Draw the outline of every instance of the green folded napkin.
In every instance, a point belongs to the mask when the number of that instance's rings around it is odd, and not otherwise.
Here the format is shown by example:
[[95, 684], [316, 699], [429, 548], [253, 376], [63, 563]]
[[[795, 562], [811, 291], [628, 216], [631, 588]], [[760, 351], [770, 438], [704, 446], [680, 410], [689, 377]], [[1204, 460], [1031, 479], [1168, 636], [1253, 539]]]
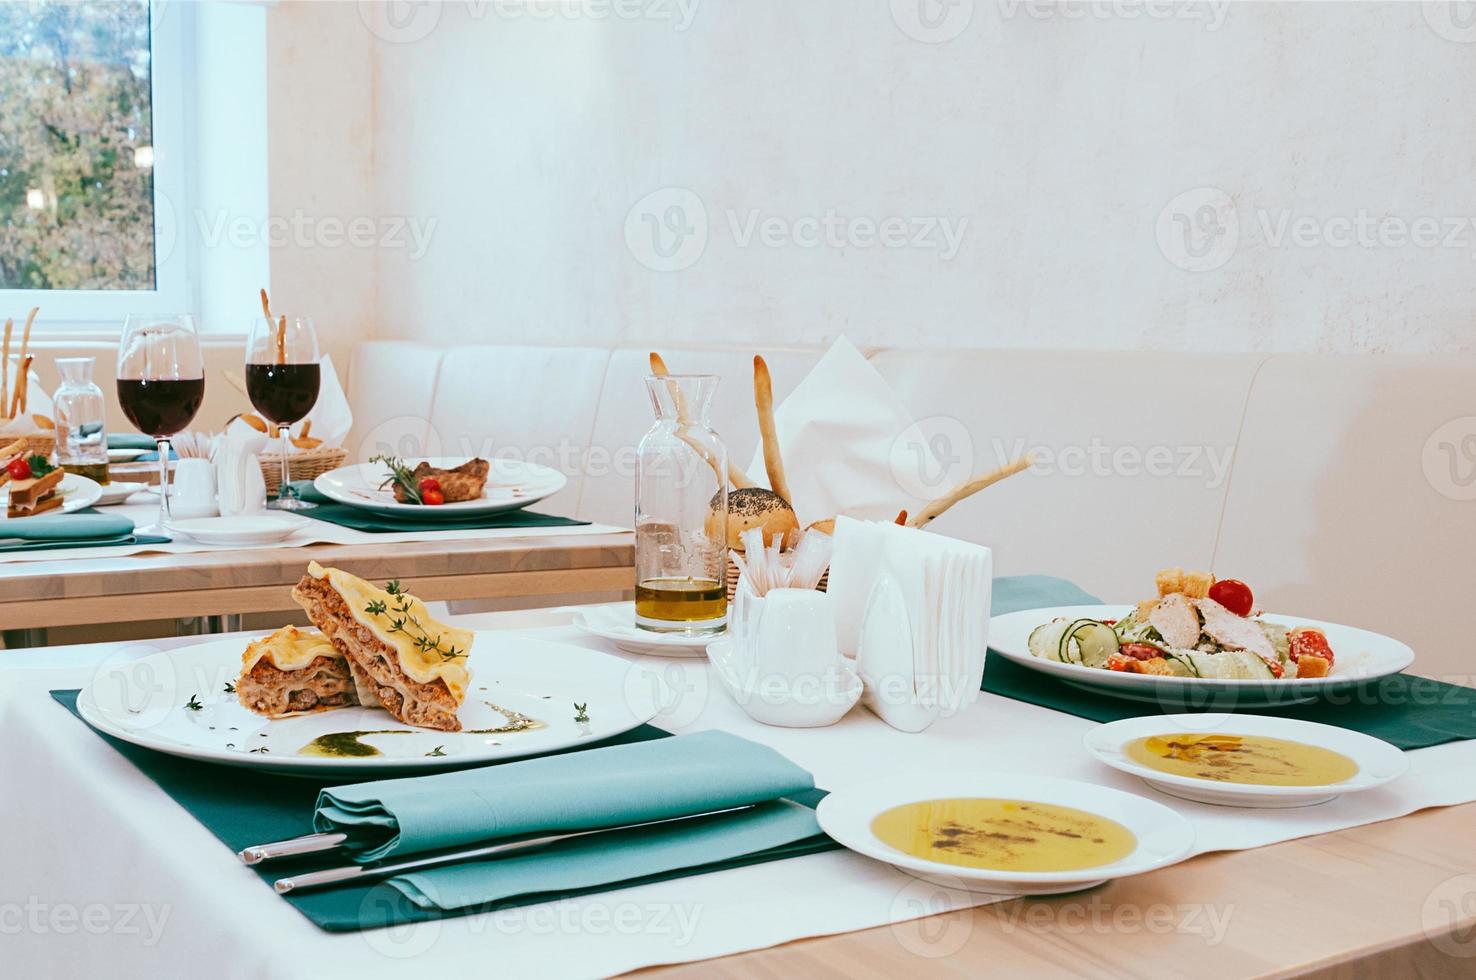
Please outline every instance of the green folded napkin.
[[522, 509], [459, 519], [427, 519], [392, 516], [337, 503], [315, 489], [311, 481], [294, 481], [291, 485], [301, 499], [318, 504], [314, 509], [295, 512], [299, 515], [370, 533], [393, 533], [472, 529], [491, 529], [560, 526], [585, 526], [591, 522], [537, 513]]
[[54, 513], [0, 521], [0, 540], [15, 538], [31, 541], [72, 541], [117, 537], [131, 534], [135, 526], [131, 519], [116, 514]]
[[144, 434], [121, 433], [109, 433], [107, 437], [107, 447], [110, 449], [157, 450], [157, 441], [153, 438]]
[[349, 833], [345, 849], [362, 862], [497, 840], [574, 831], [671, 818], [770, 801], [814, 789], [812, 776], [771, 748], [716, 730], [464, 771], [331, 787], [320, 793], [314, 818], [315, 831]]
[[445, 910], [465, 909], [524, 894], [581, 889], [725, 861], [792, 845], [822, 834], [812, 808], [784, 800], [777, 800], [732, 813], [570, 839], [539, 848], [536, 853], [455, 865], [397, 876], [388, 882], [418, 907]]
[[[1403, 673], [1368, 681], [1307, 703], [1269, 707], [1228, 705], [1214, 698], [1202, 706], [1167, 703], [1160, 705], [1136, 702], [1073, 686], [1013, 662], [991, 651], [987, 657], [982, 690], [1101, 723], [1155, 714], [1201, 710], [1226, 711], [1305, 720], [1362, 732], [1407, 750], [1476, 738], [1476, 690]], [[995, 579], [992, 609], [993, 615], [1051, 606], [1094, 604], [1101, 601], [1066, 581], [1041, 575]]]

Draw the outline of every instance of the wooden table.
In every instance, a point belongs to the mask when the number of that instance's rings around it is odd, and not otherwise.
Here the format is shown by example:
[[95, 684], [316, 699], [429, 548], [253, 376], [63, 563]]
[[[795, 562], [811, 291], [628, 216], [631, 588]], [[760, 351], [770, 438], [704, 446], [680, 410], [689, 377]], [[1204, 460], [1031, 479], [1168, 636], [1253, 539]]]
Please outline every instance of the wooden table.
[[913, 976], [1211, 978], [1310, 976], [1330, 978], [1465, 977], [1476, 975], [1476, 803], [1423, 811], [1403, 818], [1251, 850], [1204, 855], [1164, 869], [1074, 895], [1014, 900], [849, 934], [805, 940], [747, 954], [642, 972], [709, 977], [843, 976], [850, 978]]
[[626, 591], [634, 588], [634, 534], [627, 532], [389, 544], [319, 545], [292, 548], [143, 555], [119, 558], [0, 563], [0, 628], [16, 630], [94, 623], [115, 623], [280, 611], [296, 608], [289, 594], [312, 560], [373, 580], [402, 579], [424, 600], [549, 596]]

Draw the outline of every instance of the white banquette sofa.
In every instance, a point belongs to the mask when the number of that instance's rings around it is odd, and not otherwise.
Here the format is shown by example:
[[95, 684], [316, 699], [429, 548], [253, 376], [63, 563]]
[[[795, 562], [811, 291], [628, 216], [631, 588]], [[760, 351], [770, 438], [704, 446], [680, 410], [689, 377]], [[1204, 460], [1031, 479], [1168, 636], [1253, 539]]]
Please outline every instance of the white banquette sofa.
[[[954, 507], [933, 529], [992, 546], [997, 574], [1041, 573], [1067, 577], [1108, 601], [1134, 601], [1150, 593], [1156, 568], [1176, 564], [1245, 579], [1266, 608], [1364, 626], [1403, 637], [1416, 647], [1420, 672], [1461, 678], [1476, 671], [1476, 657], [1465, 648], [1464, 610], [1476, 599], [1476, 356], [1263, 355], [879, 349], [866, 355], [926, 430], [943, 434], [946, 450], [981, 471], [1026, 448], [1042, 454], [1039, 467]], [[348, 448], [356, 459], [381, 451], [507, 454], [560, 467], [569, 485], [542, 509], [628, 526], [633, 510], [633, 448], [652, 420], [643, 381], [649, 347], [429, 346], [418, 343], [366, 340], [341, 365], [356, 418]], [[747, 462], [758, 440], [751, 389], [751, 348], [658, 346], [673, 370], [721, 375], [712, 417], [736, 461]], [[819, 347], [765, 349], [780, 399], [820, 357]], [[224, 384], [211, 384], [202, 418], [227, 417], [245, 403]], [[211, 368], [235, 368], [241, 354], [227, 346], [208, 351]]]

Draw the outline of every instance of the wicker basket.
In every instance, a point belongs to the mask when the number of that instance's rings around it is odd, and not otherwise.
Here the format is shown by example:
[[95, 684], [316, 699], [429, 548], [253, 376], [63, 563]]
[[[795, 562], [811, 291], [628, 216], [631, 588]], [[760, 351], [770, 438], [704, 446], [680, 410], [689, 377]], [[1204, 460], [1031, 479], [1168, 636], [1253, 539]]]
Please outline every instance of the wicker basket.
[[[737, 564], [732, 560], [731, 551], [727, 559], [726, 580], [727, 597], [730, 604], [735, 600], [736, 590], [741, 574]], [[823, 592], [827, 591], [829, 572], [827, 568], [816, 585], [817, 590]]]
[[41, 455], [49, 459], [53, 456], [57, 443], [55, 430], [38, 430], [29, 432], [0, 435], [0, 446], [23, 437], [27, 441], [26, 455]]
[[[313, 479], [343, 465], [348, 456], [347, 450], [340, 448], [320, 448], [294, 453], [289, 456], [290, 478], [295, 481]], [[259, 456], [260, 463], [269, 498], [277, 497], [282, 482], [281, 453], [266, 453]]]

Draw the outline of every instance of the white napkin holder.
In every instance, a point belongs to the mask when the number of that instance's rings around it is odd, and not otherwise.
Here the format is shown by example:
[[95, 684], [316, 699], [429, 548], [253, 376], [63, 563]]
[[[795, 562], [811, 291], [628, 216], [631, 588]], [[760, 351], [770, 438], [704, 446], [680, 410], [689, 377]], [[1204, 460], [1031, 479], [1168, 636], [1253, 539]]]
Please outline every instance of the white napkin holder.
[[265, 510], [267, 498], [266, 487], [260, 464], [259, 455], [266, 446], [268, 437], [240, 420], [235, 420], [228, 428], [215, 456], [215, 471], [220, 514], [224, 516], [236, 516], [259, 513]]

